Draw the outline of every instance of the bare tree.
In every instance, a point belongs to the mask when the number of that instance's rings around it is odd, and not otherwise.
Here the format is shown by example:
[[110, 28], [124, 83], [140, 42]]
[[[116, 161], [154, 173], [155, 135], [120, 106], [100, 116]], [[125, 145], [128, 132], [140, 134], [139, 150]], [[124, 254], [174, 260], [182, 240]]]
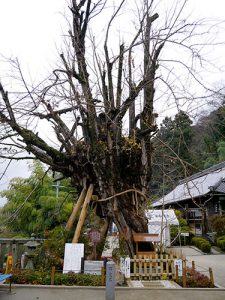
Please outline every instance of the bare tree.
[[[74, 186], [80, 191], [92, 186], [98, 214], [105, 219], [106, 225], [113, 221], [121, 232], [126, 232], [125, 238], [128, 251], [133, 254], [132, 232], [147, 232], [147, 224], [144, 211], [150, 193], [149, 189], [151, 178], [151, 162], [153, 150], [152, 139], [157, 130], [154, 103], [157, 94], [155, 90], [159, 81], [176, 100], [180, 97], [173, 88], [176, 84], [167, 80], [168, 74], [174, 72], [171, 63], [183, 66], [199, 84], [198, 76], [185, 62], [178, 59], [175, 52], [173, 60], [162, 55], [164, 50], [171, 53], [177, 47], [188, 52], [193, 59], [201, 59], [197, 51], [198, 47], [189, 40], [200, 35], [197, 22], [190, 22], [181, 17], [187, 1], [178, 1], [176, 5], [171, 6], [167, 19], [162, 20], [155, 10], [155, 1], [143, 0], [137, 12], [138, 25], [130, 41], [121, 42], [116, 55], [110, 49], [112, 27], [120, 13], [126, 11], [126, 1], [122, 0], [117, 7], [113, 7], [113, 12], [105, 30], [105, 35], [102, 50], [96, 42], [96, 36], [90, 31], [95, 21], [100, 18], [109, 1], [72, 0], [69, 7], [72, 21], [68, 34], [67, 49], [60, 54], [60, 66], [54, 70], [50, 77], [35, 88], [31, 88], [24, 78], [18, 61], [14, 62], [25, 89], [25, 93], [9, 94], [0, 82], [1, 100], [0, 104], [1, 142], [1, 157], [15, 159], [36, 158], [50, 166], [53, 171], [61, 172], [65, 177], [70, 177]], [[53, 131], [55, 135], [51, 142], [47, 139], [41, 121], [45, 121], [46, 131]], [[176, 80], [185, 88], [185, 83], [177, 76]]]

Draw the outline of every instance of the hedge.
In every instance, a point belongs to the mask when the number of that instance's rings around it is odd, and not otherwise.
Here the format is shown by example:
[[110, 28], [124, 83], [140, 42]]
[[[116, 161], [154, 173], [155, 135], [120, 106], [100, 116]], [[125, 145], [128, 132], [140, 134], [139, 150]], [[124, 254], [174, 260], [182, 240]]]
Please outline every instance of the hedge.
[[210, 253], [211, 249], [211, 245], [208, 240], [207, 240], [203, 238], [197, 237], [192, 238], [192, 241], [191, 241], [193, 245], [194, 245], [202, 251], [206, 253]]
[[[102, 284], [101, 280], [101, 276], [97, 275], [85, 274], [78, 274], [70, 273], [64, 274], [56, 272], [54, 278], [54, 283], [55, 285], [80, 286], [101, 286]], [[51, 276], [50, 272], [43, 271], [23, 270], [21, 271], [15, 271], [12, 278], [12, 283], [19, 284], [27, 284], [46, 285], [50, 285], [51, 283]]]

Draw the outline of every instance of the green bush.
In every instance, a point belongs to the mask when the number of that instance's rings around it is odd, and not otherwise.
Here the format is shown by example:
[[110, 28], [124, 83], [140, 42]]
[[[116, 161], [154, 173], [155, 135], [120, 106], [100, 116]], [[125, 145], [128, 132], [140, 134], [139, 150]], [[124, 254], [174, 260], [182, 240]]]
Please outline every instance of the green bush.
[[221, 247], [221, 250], [225, 251], [225, 236], [222, 236], [218, 238], [217, 241], [217, 245], [220, 249]]
[[[54, 284], [57, 285], [61, 285], [74, 286], [72, 285], [81, 286], [101, 286], [101, 276], [97, 275], [85, 274], [76, 274], [72, 273], [64, 274], [56, 272], [54, 278]], [[16, 271], [13, 276], [12, 279], [12, 283], [19, 284], [24, 284], [45, 285], [50, 285], [51, 283], [51, 277], [50, 272], [43, 271], [22, 270], [24, 271]]]
[[211, 249], [211, 245], [208, 240], [207, 240], [203, 238], [197, 237], [193, 237], [191, 241], [193, 245], [194, 245], [202, 251], [206, 253], [210, 253]]
[[221, 216], [215, 215], [214, 216], [210, 218], [210, 221], [209, 219], [212, 229], [212, 230], [216, 232], [216, 236], [218, 237], [223, 236], [225, 235], [225, 215]]
[[[175, 210], [175, 213], [177, 218], [179, 222], [179, 227], [174, 225], [173, 224], [170, 228], [171, 238], [173, 241], [176, 237], [177, 238], [175, 241], [174, 240], [174, 245], [178, 245], [181, 240], [181, 244], [184, 244], [185, 241], [185, 244], [190, 244], [190, 240], [191, 232], [190, 234], [191, 229], [187, 224], [187, 220], [183, 218], [183, 214], [181, 211], [177, 210]], [[180, 232], [189, 233], [189, 237], [186, 237], [180, 236], [180, 238], [178, 238], [177, 239], [179, 231]]]
[[211, 249], [211, 244], [206, 242], [207, 243], [203, 242], [201, 245], [201, 248], [200, 249], [205, 253], [210, 253]]

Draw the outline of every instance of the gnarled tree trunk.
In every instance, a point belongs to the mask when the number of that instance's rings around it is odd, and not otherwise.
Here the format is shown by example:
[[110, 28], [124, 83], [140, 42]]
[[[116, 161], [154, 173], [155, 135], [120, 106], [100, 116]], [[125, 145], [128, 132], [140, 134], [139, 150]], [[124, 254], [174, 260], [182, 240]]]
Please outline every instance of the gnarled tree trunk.
[[[153, 1], [145, 1], [143, 11], [139, 13], [140, 20], [138, 29], [132, 41], [127, 45], [121, 44], [117, 55], [110, 55], [108, 44], [112, 23], [126, 1], [122, 0], [114, 11], [106, 29], [102, 55], [100, 58], [92, 38], [93, 52], [91, 59], [86, 45], [91, 39], [87, 37], [90, 22], [101, 13], [105, 5], [104, 1], [94, 2], [90, 0], [76, 1], [72, 0], [70, 8], [72, 21], [69, 33], [68, 52], [60, 55], [62, 67], [54, 70], [52, 76], [41, 92], [31, 91], [25, 86], [27, 94], [19, 100], [13, 101], [0, 83], [0, 91], [2, 98], [0, 114], [0, 121], [4, 129], [6, 141], [10, 135], [19, 139], [14, 139], [14, 146], [17, 151], [17, 159], [22, 148], [30, 154], [29, 158], [35, 157], [50, 166], [53, 171], [61, 172], [65, 177], [71, 177], [72, 183], [78, 191], [93, 186], [93, 194], [104, 201], [96, 201], [98, 215], [115, 223], [120, 233], [125, 239], [128, 251], [131, 255], [134, 253], [132, 237], [132, 232], [147, 232], [147, 223], [144, 212], [151, 178], [152, 135], [157, 131], [154, 123], [153, 102], [158, 58], [166, 38], [155, 40], [155, 33], [151, 35], [153, 22], [158, 18], [158, 14], [150, 15]], [[44, 140], [30, 125], [32, 119], [46, 120], [51, 124], [58, 143], [52, 144]], [[137, 46], [142, 47], [144, 55], [144, 62], [140, 66], [143, 70], [135, 79], [133, 75], [135, 70], [133, 54]], [[127, 134], [123, 132], [123, 121], [128, 114], [130, 119], [128, 127]], [[141, 109], [136, 112], [136, 106], [143, 97]], [[26, 107], [27, 122], [24, 121], [24, 107]], [[168, 37], [172, 33], [168, 30]], [[152, 41], [154, 47], [149, 46]], [[94, 63], [90, 61], [94, 57]]]

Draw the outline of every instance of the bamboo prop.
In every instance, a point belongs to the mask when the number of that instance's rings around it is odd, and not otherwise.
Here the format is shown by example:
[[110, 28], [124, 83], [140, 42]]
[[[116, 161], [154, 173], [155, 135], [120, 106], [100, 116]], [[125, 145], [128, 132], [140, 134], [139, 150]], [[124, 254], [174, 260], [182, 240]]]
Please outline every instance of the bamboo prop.
[[78, 199], [78, 200], [74, 206], [73, 210], [67, 222], [65, 229], [67, 231], [71, 230], [72, 227], [76, 218], [77, 214], [80, 209], [82, 204], [83, 204], [86, 194], [87, 193], [85, 188], [83, 188], [83, 189]]
[[91, 184], [88, 189], [83, 205], [78, 222], [76, 228], [72, 242], [73, 243], [78, 243], [78, 241], [80, 236], [81, 230], [85, 220], [87, 213], [87, 209], [89, 204], [92, 197], [94, 187], [93, 184]]

